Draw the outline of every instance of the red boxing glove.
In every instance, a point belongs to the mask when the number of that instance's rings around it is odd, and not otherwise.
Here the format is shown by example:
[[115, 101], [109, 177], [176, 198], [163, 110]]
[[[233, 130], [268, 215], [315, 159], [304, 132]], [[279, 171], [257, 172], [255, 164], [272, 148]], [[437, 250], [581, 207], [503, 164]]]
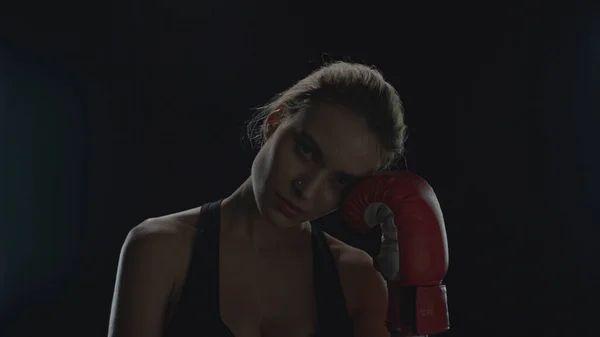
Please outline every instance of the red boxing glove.
[[448, 252], [446, 234], [441, 208], [432, 188], [424, 179], [410, 172], [405, 171], [375, 175], [360, 182], [350, 193], [344, 204], [343, 215], [352, 230], [362, 233], [369, 232], [374, 226], [381, 225], [382, 241], [380, 254], [377, 260], [379, 269], [387, 280], [389, 297], [387, 324], [389, 330], [404, 336], [426, 335], [441, 333], [449, 329], [449, 321], [445, 286], [441, 283], [446, 274], [448, 265]]

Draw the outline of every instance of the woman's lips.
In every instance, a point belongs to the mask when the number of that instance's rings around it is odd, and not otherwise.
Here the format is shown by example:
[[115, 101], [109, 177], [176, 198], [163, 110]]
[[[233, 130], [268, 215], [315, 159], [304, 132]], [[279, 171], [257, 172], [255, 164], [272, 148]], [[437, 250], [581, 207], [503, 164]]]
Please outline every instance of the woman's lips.
[[304, 212], [300, 207], [289, 201], [280, 195], [278, 195], [278, 196], [280, 200], [280, 204], [278, 208], [280, 212], [282, 212], [286, 217], [290, 218], [295, 217]]

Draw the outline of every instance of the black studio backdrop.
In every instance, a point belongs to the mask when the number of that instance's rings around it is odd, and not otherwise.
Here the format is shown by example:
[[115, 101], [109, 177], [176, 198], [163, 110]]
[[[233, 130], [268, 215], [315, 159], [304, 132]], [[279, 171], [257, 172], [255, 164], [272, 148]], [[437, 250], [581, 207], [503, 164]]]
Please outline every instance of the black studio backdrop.
[[[593, 335], [597, 311], [597, 254], [594, 234], [600, 219], [596, 211], [599, 164], [597, 157], [600, 79], [600, 17], [590, 3], [503, 3], [455, 4], [409, 3], [332, 5], [203, 1], [152, 2], [147, 4], [57, 1], [51, 4], [21, 3], [1, 11], [0, 32], [0, 159], [0, 336], [33, 336], [40, 332], [70, 336], [103, 336], [106, 332], [119, 250], [129, 229], [146, 218], [189, 208], [227, 195], [247, 177], [253, 153], [244, 147], [241, 136], [251, 110], [328, 60], [346, 59], [376, 65], [402, 94], [409, 128], [407, 167], [429, 180], [437, 193], [445, 214], [451, 262], [447, 280], [452, 329], [444, 336], [568, 336], [584, 332]], [[335, 235], [349, 239], [336, 214], [321, 222]]]

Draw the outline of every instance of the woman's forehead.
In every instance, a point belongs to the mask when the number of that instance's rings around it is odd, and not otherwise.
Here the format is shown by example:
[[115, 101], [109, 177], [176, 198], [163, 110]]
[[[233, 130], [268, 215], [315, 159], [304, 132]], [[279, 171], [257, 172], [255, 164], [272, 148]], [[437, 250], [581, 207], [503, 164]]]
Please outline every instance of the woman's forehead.
[[293, 123], [296, 130], [312, 138], [323, 154], [325, 165], [333, 169], [342, 170], [349, 174], [363, 176], [373, 173], [382, 164], [383, 152], [377, 136], [368, 126], [365, 119], [342, 107], [327, 105], [323, 105], [318, 108], [299, 113], [298, 117]]

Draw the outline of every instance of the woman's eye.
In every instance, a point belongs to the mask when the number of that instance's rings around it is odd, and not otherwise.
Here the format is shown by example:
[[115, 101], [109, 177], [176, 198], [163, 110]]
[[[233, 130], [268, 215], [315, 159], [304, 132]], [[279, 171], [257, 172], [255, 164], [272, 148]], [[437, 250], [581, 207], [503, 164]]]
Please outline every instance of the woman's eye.
[[349, 184], [349, 180], [345, 177], [337, 177], [335, 181], [337, 186], [337, 187], [342, 188]]
[[308, 145], [304, 143], [300, 142], [299, 143], [299, 151], [304, 155], [310, 155], [311, 153], [311, 151]]

